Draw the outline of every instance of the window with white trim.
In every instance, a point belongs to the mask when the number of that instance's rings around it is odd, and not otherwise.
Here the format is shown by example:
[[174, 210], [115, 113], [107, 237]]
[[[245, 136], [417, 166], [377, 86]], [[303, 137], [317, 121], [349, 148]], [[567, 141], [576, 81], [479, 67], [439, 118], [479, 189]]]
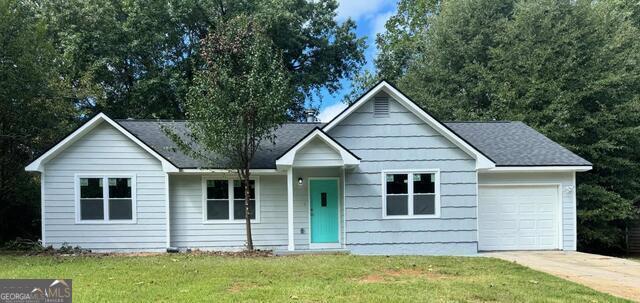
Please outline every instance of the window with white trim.
[[[233, 179], [206, 179], [204, 183], [204, 220], [207, 222], [243, 222], [245, 218], [245, 190], [244, 181]], [[256, 221], [259, 217], [259, 193], [257, 180], [250, 180], [250, 196], [249, 205], [250, 219]]]
[[77, 213], [76, 217], [78, 222], [111, 222], [115, 223], [124, 222], [133, 222], [135, 219], [135, 178], [130, 176], [123, 177], [119, 176], [77, 176]]
[[420, 217], [438, 217], [440, 213], [439, 180], [439, 171], [417, 171], [403, 172], [389, 171], [383, 173], [383, 216], [387, 218]]

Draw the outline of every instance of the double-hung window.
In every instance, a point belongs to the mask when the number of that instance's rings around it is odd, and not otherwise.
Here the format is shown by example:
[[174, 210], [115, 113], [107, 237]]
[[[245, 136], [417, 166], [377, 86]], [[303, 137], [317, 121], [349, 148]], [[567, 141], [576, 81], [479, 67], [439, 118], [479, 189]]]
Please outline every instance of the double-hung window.
[[388, 218], [432, 218], [439, 217], [440, 213], [439, 180], [439, 171], [435, 170], [425, 170], [423, 171], [387, 171], [383, 172], [383, 217]]
[[135, 176], [88, 176], [78, 175], [76, 178], [76, 222], [81, 223], [131, 223], [135, 222], [136, 216], [135, 186]]
[[[203, 207], [204, 221], [209, 223], [240, 222], [244, 222], [245, 218], [245, 182], [235, 179], [225, 179], [219, 178], [217, 179], [204, 179], [203, 184], [204, 203]], [[258, 179], [249, 181], [250, 189], [250, 195], [249, 206], [250, 218], [256, 223], [259, 219], [259, 188]]]

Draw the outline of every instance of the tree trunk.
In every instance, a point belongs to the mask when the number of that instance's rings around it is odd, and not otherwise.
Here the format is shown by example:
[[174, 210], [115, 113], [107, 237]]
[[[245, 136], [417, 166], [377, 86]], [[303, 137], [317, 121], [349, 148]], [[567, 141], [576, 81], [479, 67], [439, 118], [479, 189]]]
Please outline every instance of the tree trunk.
[[245, 203], [244, 201], [245, 211], [246, 233], [247, 250], [251, 251], [255, 250], [254, 249], [252, 238], [251, 225], [250, 201], [251, 197], [250, 196], [251, 191], [250, 190], [250, 172], [247, 168], [244, 174], [245, 194]]

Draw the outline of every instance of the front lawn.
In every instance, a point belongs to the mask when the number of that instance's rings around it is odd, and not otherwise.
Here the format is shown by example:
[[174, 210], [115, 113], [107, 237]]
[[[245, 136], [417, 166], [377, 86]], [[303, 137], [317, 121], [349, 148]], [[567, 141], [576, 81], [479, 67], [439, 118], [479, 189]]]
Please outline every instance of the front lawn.
[[461, 301], [538, 302], [624, 302], [622, 300], [558, 278], [501, 260], [479, 257], [369, 257], [345, 255], [335, 255], [244, 258], [186, 254], [166, 255], [152, 256], [53, 257], [37, 256], [0, 256], [0, 278], [73, 278], [74, 302], [235, 302], [239, 301], [302, 302], [457, 302]]

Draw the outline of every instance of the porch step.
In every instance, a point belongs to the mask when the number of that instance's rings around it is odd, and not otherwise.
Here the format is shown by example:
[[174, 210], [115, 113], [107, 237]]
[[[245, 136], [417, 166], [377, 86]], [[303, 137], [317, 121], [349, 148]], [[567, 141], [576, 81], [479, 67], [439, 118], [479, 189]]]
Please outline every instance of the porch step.
[[299, 255], [305, 255], [336, 254], [349, 254], [351, 250], [345, 249], [312, 249], [308, 250], [296, 250], [292, 251], [286, 250], [276, 250], [274, 251], [274, 255], [278, 256]]

